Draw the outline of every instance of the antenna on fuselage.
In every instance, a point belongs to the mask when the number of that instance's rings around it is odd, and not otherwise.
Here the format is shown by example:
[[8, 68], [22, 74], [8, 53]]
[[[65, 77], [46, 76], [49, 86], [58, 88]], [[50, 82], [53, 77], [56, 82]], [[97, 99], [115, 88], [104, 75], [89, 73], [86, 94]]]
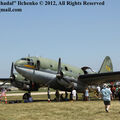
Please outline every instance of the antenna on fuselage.
[[30, 54], [28, 54], [28, 57], [30, 57]]

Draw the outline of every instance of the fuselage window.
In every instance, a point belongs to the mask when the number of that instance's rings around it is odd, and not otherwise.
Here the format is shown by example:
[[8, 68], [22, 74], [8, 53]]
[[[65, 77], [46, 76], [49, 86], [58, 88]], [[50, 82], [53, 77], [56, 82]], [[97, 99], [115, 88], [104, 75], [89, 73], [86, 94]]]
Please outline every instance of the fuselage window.
[[36, 65], [36, 70], [40, 70], [40, 61], [38, 59]]
[[65, 65], [65, 70], [68, 71], [68, 69]]
[[50, 67], [53, 67], [53, 65], [50, 65]]

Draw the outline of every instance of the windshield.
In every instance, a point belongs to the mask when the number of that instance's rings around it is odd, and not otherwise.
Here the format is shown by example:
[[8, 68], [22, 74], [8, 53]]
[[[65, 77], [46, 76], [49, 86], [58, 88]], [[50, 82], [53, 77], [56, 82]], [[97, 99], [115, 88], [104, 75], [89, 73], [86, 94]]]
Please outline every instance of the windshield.
[[34, 63], [32, 59], [26, 58], [21, 58], [21, 60], [23, 60], [28, 61], [26, 62], [30, 65], [34, 65]]

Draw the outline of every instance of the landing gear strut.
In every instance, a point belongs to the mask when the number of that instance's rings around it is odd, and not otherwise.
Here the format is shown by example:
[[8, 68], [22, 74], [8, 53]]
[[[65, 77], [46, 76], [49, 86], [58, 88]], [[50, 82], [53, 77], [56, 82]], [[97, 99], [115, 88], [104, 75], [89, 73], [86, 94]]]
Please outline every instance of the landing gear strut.
[[48, 86], [48, 102], [50, 102], [50, 90]]

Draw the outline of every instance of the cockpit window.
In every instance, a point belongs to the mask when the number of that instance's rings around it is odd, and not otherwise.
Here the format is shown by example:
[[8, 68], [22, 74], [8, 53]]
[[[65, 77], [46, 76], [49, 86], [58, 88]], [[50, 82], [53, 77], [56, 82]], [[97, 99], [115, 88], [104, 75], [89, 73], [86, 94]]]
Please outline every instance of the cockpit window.
[[33, 60], [28, 58], [27, 60], [29, 65], [34, 65], [34, 64]]
[[30, 59], [28, 58], [27, 57], [27, 61], [30, 62]]
[[33, 62], [33, 60], [28, 58], [21, 58], [21, 60], [25, 60], [31, 62]]
[[21, 60], [28, 60], [25, 58], [21, 58]]
[[34, 63], [32, 59], [26, 58], [21, 58], [21, 60], [23, 60], [28, 61], [26, 62], [30, 65], [34, 65]]

